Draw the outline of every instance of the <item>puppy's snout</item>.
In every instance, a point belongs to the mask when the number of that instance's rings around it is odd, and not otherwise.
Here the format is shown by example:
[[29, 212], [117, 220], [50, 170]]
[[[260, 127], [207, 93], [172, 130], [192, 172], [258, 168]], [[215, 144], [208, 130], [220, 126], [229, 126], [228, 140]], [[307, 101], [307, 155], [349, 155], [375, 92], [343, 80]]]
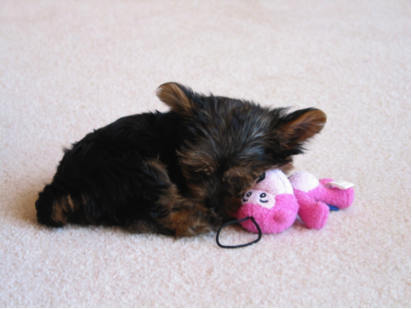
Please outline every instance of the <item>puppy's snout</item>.
[[229, 195], [227, 192], [221, 191], [221, 192], [211, 195], [206, 201], [206, 206], [209, 208], [213, 209], [217, 212], [219, 211], [217, 210], [224, 208], [226, 199]]
[[220, 207], [222, 202], [219, 199], [215, 198], [210, 198], [206, 200], [206, 204], [208, 208], [216, 210]]

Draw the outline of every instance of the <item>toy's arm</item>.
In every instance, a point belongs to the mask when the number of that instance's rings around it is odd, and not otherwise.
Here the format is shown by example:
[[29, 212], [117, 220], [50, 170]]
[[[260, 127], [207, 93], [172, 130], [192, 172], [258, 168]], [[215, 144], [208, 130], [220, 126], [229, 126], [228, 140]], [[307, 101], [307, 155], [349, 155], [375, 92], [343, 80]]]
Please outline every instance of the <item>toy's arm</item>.
[[324, 227], [327, 221], [329, 214], [329, 208], [325, 203], [315, 201], [311, 196], [304, 192], [295, 189], [295, 196], [300, 206], [298, 214], [302, 220], [309, 228], [316, 229], [320, 229]]

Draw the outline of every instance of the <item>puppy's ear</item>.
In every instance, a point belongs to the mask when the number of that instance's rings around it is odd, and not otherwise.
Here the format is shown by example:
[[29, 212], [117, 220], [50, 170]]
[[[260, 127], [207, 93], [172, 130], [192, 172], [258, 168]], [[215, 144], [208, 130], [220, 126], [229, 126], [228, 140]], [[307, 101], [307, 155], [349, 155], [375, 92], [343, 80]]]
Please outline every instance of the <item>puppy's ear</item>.
[[321, 131], [326, 123], [326, 117], [325, 113], [320, 110], [312, 108], [308, 108], [306, 109], [298, 110], [288, 115], [284, 118], [280, 127], [281, 133], [285, 139], [287, 144], [285, 148], [291, 148], [296, 146], [296, 145], [305, 141]]
[[181, 85], [173, 82], [163, 84], [158, 87], [156, 92], [159, 99], [171, 108], [171, 110], [184, 115], [189, 116], [191, 115], [191, 111], [195, 108], [195, 104], [188, 96], [192, 91]]

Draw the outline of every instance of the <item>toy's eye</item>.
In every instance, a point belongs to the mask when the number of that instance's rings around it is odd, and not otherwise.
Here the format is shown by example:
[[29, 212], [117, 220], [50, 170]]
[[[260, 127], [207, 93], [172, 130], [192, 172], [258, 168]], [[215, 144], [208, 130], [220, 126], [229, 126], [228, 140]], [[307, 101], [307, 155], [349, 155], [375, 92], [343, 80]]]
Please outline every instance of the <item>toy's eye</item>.
[[260, 193], [260, 198], [262, 198], [266, 197], [266, 193], [262, 193], [261, 195]]
[[252, 194], [252, 192], [248, 192], [246, 195], [246, 197], [250, 197]]

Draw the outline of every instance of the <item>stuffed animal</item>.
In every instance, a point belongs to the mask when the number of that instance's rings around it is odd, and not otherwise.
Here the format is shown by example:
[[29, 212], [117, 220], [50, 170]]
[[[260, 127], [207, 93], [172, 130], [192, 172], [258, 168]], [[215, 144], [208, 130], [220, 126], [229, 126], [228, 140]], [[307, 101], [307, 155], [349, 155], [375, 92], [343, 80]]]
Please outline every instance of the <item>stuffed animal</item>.
[[295, 221], [298, 215], [307, 227], [313, 229], [320, 229], [324, 227], [326, 223], [331, 209], [334, 210], [347, 208], [353, 203], [354, 195], [353, 184], [345, 182], [336, 182], [328, 178], [319, 180], [309, 172], [299, 172], [292, 174], [288, 179], [282, 171], [276, 169], [267, 171], [258, 181], [253, 188], [246, 192], [242, 198], [243, 205], [235, 215], [238, 220], [251, 217], [256, 221], [244, 220], [239, 223], [246, 229], [255, 233], [259, 232], [256, 223], [258, 224], [262, 232], [268, 234], [275, 233], [279, 233], [290, 227]]

